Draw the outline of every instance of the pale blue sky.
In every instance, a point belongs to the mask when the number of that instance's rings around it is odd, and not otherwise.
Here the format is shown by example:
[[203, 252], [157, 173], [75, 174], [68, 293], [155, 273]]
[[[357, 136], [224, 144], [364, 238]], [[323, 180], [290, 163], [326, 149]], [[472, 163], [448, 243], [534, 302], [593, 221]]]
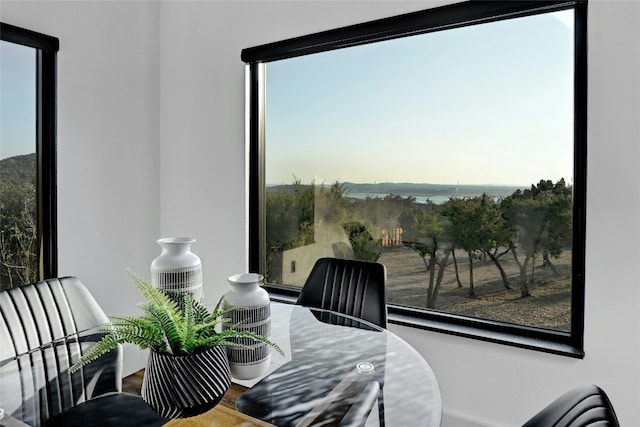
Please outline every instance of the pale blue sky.
[[527, 185], [544, 179], [572, 181], [573, 146], [573, 10], [438, 32], [267, 63], [266, 180], [268, 184], [291, 183], [295, 176], [304, 182], [396, 182]]
[[1, 41], [0, 46], [0, 159], [35, 152], [36, 132], [35, 102], [36, 98], [35, 62], [36, 60], [35, 49], [12, 43]]

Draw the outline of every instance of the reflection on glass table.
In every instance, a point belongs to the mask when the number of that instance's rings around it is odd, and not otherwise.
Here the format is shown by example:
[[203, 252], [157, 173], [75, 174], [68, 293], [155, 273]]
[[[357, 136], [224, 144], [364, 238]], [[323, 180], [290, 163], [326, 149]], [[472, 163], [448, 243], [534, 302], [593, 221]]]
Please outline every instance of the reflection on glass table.
[[299, 306], [272, 303], [272, 339], [285, 350], [286, 359], [280, 361], [274, 356], [273, 364], [278, 366], [238, 398], [236, 406], [239, 411], [281, 427], [377, 425], [394, 426], [440, 426], [442, 403], [436, 378], [426, 361], [406, 342], [389, 331], [355, 318], [326, 311]]
[[[88, 383], [90, 378], [94, 382], [86, 386], [97, 395], [102, 394], [101, 382], [95, 379], [102, 376], [107, 377], [110, 372], [103, 372], [102, 364], [89, 365], [83, 372], [69, 373], [66, 367], [75, 361], [83, 351], [94, 345], [103, 335], [96, 327], [58, 338], [26, 351], [0, 361], [0, 406], [4, 410], [5, 416], [0, 422], [1, 426], [39, 426], [48, 411], [59, 413], [64, 408], [73, 406], [71, 402], [80, 402], [91, 397], [83, 394], [83, 389], [73, 385]], [[2, 343], [6, 354], [15, 351], [16, 341], [22, 349], [27, 343], [22, 341], [22, 337], [14, 336], [15, 343], [8, 340]], [[118, 356], [110, 354], [104, 357], [110, 359]]]

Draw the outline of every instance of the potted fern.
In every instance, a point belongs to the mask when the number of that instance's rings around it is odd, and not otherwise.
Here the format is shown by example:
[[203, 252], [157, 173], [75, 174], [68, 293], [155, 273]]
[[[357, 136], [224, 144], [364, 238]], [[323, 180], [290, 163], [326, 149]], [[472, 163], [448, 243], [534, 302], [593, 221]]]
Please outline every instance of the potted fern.
[[223, 330], [217, 327], [230, 319], [223, 317], [236, 308], [220, 309], [220, 302], [211, 313], [198, 301], [187, 294], [165, 293], [128, 269], [127, 273], [146, 300], [140, 307], [144, 314], [138, 317], [122, 316], [110, 316], [109, 323], [103, 326], [104, 337], [85, 353], [69, 370], [74, 372], [124, 343], [129, 343], [150, 351], [142, 387], [142, 398], [161, 415], [169, 418], [192, 416], [210, 409], [218, 403], [229, 387], [231, 382], [226, 347], [237, 346], [242, 338], [269, 345], [282, 354], [282, 350], [274, 343], [262, 336], [245, 330], [239, 330], [232, 326]]

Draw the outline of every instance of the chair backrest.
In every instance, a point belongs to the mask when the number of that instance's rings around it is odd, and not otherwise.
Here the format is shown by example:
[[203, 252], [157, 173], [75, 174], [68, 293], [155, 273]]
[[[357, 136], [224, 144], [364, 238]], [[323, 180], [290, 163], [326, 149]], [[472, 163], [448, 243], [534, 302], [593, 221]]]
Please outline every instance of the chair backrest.
[[573, 389], [561, 396], [539, 412], [522, 426], [525, 427], [576, 427], [589, 426], [610, 427], [619, 427], [619, 423], [611, 402], [605, 392], [600, 388], [594, 385], [585, 385]]
[[386, 270], [383, 264], [372, 262], [331, 258], [322, 258], [317, 260], [300, 294], [296, 304], [325, 309], [354, 316], [368, 321], [386, 329], [387, 321], [386, 294]]
[[8, 414], [33, 426], [45, 425], [48, 419], [84, 401], [101, 394], [121, 390], [122, 374], [122, 349], [117, 349], [72, 374], [67, 369], [89, 348], [103, 336], [94, 329], [106, 323], [108, 318], [81, 281], [74, 277], [57, 278], [6, 290], [0, 293], [0, 404]]

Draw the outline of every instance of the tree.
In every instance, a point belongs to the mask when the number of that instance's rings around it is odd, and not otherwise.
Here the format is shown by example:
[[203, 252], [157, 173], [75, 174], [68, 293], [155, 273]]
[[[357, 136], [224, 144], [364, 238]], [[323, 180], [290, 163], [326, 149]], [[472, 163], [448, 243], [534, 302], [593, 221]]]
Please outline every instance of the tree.
[[388, 231], [400, 227], [398, 219], [402, 212], [415, 206], [416, 200], [414, 196], [403, 197], [398, 195], [390, 194], [383, 197], [368, 197], [363, 200], [351, 199], [349, 209], [351, 217], [356, 218], [363, 223], [372, 225], [379, 229]]
[[267, 280], [276, 283], [280, 281], [279, 263], [275, 262], [279, 253], [285, 250], [306, 245], [313, 243], [314, 235], [314, 225], [315, 185], [302, 185], [299, 179], [295, 179], [291, 187], [267, 192], [265, 201], [266, 241], [266, 267], [265, 275]]
[[346, 192], [345, 186], [337, 181], [329, 186], [319, 185], [314, 194], [314, 217], [310, 220], [316, 224], [325, 224], [340, 225], [346, 222], [348, 216], [347, 205], [347, 201], [344, 196]]
[[0, 289], [6, 289], [40, 280], [37, 214], [37, 203], [35, 154], [30, 154], [3, 159], [0, 168]]
[[356, 221], [351, 221], [343, 224], [343, 228], [347, 234], [352, 248], [355, 259], [367, 261], [377, 261], [380, 257], [381, 253], [377, 249], [378, 244], [379, 242], [373, 239], [366, 226], [360, 222]]
[[443, 214], [447, 216], [451, 222], [455, 246], [462, 248], [467, 253], [469, 264], [469, 297], [475, 297], [473, 266], [474, 252], [480, 249], [479, 236], [479, 231], [482, 225], [479, 218], [476, 215], [477, 208], [475, 199], [467, 199], [451, 198], [443, 208]]
[[[418, 253], [422, 259], [429, 277], [428, 281], [427, 298], [426, 304], [427, 308], [436, 308], [438, 294], [444, 275], [444, 271], [453, 247], [453, 242], [451, 234], [451, 225], [447, 219], [442, 217], [432, 209], [422, 209], [417, 206], [401, 214], [399, 221], [404, 231], [403, 245]], [[438, 251], [442, 253], [438, 257]]]
[[[572, 209], [571, 188], [566, 186], [564, 179], [560, 179], [556, 184], [549, 180], [542, 180], [537, 184], [524, 191], [519, 190], [502, 201], [501, 208], [505, 222], [512, 234], [510, 244], [511, 250], [520, 272], [519, 276], [521, 296], [525, 297], [530, 295], [528, 285], [533, 278], [535, 255], [542, 252], [546, 258], [560, 256], [564, 245], [569, 242], [572, 234]], [[527, 275], [530, 268], [532, 272], [531, 276]]]
[[[498, 259], [508, 251], [510, 232], [505, 226], [504, 220], [496, 202], [485, 193], [481, 196], [467, 199], [452, 199], [444, 205], [444, 213], [450, 217], [453, 225], [456, 244], [467, 251], [469, 259], [470, 279], [470, 288], [469, 295], [474, 297], [473, 268], [473, 260], [480, 255], [489, 257], [499, 271], [505, 288], [511, 289], [507, 276]], [[507, 247], [506, 251], [500, 253], [498, 248]]]

